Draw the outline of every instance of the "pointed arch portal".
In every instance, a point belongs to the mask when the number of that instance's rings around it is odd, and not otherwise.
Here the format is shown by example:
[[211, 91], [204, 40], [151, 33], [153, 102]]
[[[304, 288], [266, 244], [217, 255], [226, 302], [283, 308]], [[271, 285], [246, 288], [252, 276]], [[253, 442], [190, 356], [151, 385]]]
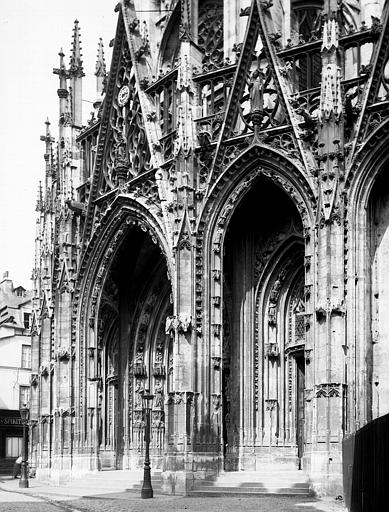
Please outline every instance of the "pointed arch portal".
[[[223, 264], [224, 269], [223, 372], [222, 378], [224, 470], [256, 469], [256, 460], [262, 465], [267, 452], [274, 461], [278, 458], [300, 466], [304, 449], [305, 334], [304, 255], [303, 225], [299, 213], [292, 201], [283, 190], [262, 176], [253, 185], [233, 214], [225, 237]], [[258, 457], [253, 457], [253, 449]]]
[[169, 385], [170, 334], [165, 334], [166, 318], [172, 314], [171, 289], [165, 260], [158, 246], [154, 243], [149, 234], [138, 227], [132, 227], [114, 257], [106, 276], [98, 309], [97, 336], [98, 359], [95, 377], [98, 383], [98, 412], [96, 446], [100, 468], [119, 469], [138, 466], [141, 462], [144, 438], [144, 423], [142, 403], [142, 392], [148, 388], [154, 395], [152, 414], [152, 453], [155, 468], [161, 464], [164, 447], [165, 427], [164, 399]]

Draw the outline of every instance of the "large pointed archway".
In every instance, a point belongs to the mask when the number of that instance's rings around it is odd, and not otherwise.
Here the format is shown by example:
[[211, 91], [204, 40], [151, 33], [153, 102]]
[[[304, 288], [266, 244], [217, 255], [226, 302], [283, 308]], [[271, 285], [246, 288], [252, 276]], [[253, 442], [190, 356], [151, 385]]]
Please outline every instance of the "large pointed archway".
[[224, 466], [226, 470], [257, 469], [266, 460], [289, 462], [291, 466], [301, 466], [304, 448], [305, 382], [305, 287], [303, 226], [299, 212], [292, 201], [283, 190], [264, 177], [259, 177], [255, 182], [235, 211], [228, 226], [224, 245], [223, 266], [224, 283], [223, 370], [222, 381]]
[[142, 393], [148, 388], [154, 395], [152, 414], [153, 443], [152, 450], [155, 464], [160, 465], [163, 456], [165, 424], [164, 397], [167, 391], [169, 372], [169, 335], [165, 334], [166, 317], [172, 314], [171, 289], [167, 274], [166, 264], [159, 248], [147, 233], [138, 228], [132, 228], [117, 252], [108, 271], [101, 297], [98, 316], [98, 353], [96, 379], [98, 379], [98, 410], [99, 414], [97, 446], [101, 468], [120, 469], [137, 466], [142, 456], [144, 436], [144, 421], [142, 403]]

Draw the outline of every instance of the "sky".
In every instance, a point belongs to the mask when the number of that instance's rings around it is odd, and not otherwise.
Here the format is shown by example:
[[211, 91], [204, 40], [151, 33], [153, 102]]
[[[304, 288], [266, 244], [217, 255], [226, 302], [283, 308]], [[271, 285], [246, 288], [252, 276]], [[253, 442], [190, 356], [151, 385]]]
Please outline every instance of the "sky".
[[[94, 74], [98, 40], [102, 36], [108, 70], [112, 51], [108, 44], [115, 36], [117, 16], [113, 9], [119, 0], [24, 0], [10, 1], [0, 0], [0, 189], [0, 279], [6, 270], [16, 286], [21, 285], [28, 289], [33, 286], [30, 280], [34, 259], [34, 244], [36, 221], [35, 210], [39, 180], [44, 180], [45, 166], [44, 157], [45, 147], [39, 136], [45, 134], [45, 119], [50, 118], [52, 136], [58, 137], [58, 76], [52, 74], [52, 69], [58, 67], [59, 59], [58, 54], [61, 46], [65, 54], [65, 62], [68, 67], [75, 18], [79, 20], [84, 67], [83, 98], [93, 103], [96, 96], [96, 80]], [[83, 120], [85, 125], [93, 105], [85, 100]]]

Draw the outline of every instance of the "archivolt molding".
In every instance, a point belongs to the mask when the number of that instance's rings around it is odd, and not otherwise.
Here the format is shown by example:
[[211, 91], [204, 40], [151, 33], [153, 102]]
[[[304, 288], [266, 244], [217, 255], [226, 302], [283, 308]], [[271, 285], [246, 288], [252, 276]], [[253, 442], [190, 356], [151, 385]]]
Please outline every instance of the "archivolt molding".
[[[220, 343], [222, 326], [221, 297], [222, 292], [220, 274], [222, 270], [222, 249], [225, 235], [230, 220], [239, 203], [250, 189], [255, 181], [261, 176], [265, 177], [284, 190], [287, 196], [291, 198], [299, 213], [304, 227], [304, 235], [308, 244], [316, 213], [316, 200], [313, 190], [304, 177], [302, 172], [289, 160], [264, 145], [254, 145], [241, 154], [225, 171], [219, 178], [206, 201], [202, 214], [198, 222], [196, 249], [196, 325], [198, 334], [202, 333], [204, 292], [203, 287], [203, 275], [212, 272], [212, 278], [209, 292], [212, 298], [212, 307], [210, 321], [214, 338]], [[205, 266], [206, 257], [210, 258], [210, 268]]]
[[267, 354], [265, 350], [266, 341], [269, 343], [270, 340], [265, 340], [265, 327], [264, 322], [266, 315], [265, 308], [267, 304], [267, 319], [269, 326], [277, 326], [277, 312], [281, 298], [287, 290], [291, 290], [291, 283], [295, 281], [297, 276], [302, 270], [298, 259], [293, 258], [294, 254], [293, 249], [296, 245], [301, 247], [301, 252], [303, 252], [302, 241], [295, 233], [289, 235], [268, 257], [261, 266], [256, 286], [255, 295], [255, 320], [254, 343], [254, 394], [255, 410], [259, 412], [260, 406], [260, 400], [261, 362], [266, 354], [267, 358], [277, 357], [285, 347], [279, 346], [279, 340], [267, 347]]
[[[99, 246], [103, 250], [106, 242], [110, 240], [115, 235], [120, 236], [120, 232], [116, 233], [121, 225], [130, 215], [136, 223], [140, 226], [143, 231], [148, 231], [154, 243], [158, 244], [167, 261], [171, 261], [171, 254], [168, 243], [165, 238], [164, 233], [164, 228], [160, 220], [150, 213], [150, 210], [145, 207], [141, 203], [126, 195], [118, 195], [107, 207], [103, 213], [95, 229], [83, 254], [78, 275], [78, 282], [80, 283], [90, 262], [92, 256], [96, 258], [95, 252], [99, 250]], [[172, 270], [168, 268], [170, 276]]]
[[164, 321], [169, 309], [169, 290], [161, 273], [157, 271], [151, 277], [139, 299], [139, 303], [132, 322], [134, 329], [129, 336], [135, 341], [129, 348], [128, 356], [130, 361], [128, 385], [128, 401], [129, 423], [133, 417], [133, 425], [140, 427], [139, 418], [142, 407], [142, 399], [141, 394], [147, 386], [154, 394], [153, 413], [153, 428], [164, 429], [164, 393], [166, 389], [164, 382], [167, 375], [168, 361], [168, 347], [166, 342], [165, 325]]
[[[88, 329], [94, 329], [97, 311], [108, 272], [116, 253], [126, 237], [131, 227], [136, 226], [149, 233], [154, 243], [158, 244], [165, 259], [169, 279], [172, 284], [173, 261], [168, 244], [163, 234], [163, 228], [157, 220], [140, 204], [126, 196], [118, 196], [106, 211], [92, 237], [83, 255], [75, 288], [72, 312], [72, 345], [78, 348], [80, 373], [80, 388], [84, 386], [85, 373], [84, 368], [85, 345]], [[82, 411], [82, 394], [80, 394], [80, 406]]]
[[[263, 144], [254, 144], [241, 153], [224, 171], [211, 189], [204, 206], [201, 217], [198, 222], [198, 229], [201, 229], [201, 225], [210, 221], [210, 213], [216, 211], [215, 203], [224, 204], [228, 202], [236, 187], [240, 187], [242, 176], [246, 179], [250, 179], [250, 174], [255, 173], [266, 177], [285, 190], [288, 196], [292, 199], [300, 213], [302, 219], [307, 225], [311, 225], [315, 215], [317, 201], [315, 195], [314, 184], [310, 183], [302, 169], [289, 159], [272, 148]], [[233, 201], [238, 199], [239, 194], [235, 194]]]
[[[165, 28], [164, 29], [160, 45], [159, 53], [158, 58], [158, 69], [161, 69], [165, 63], [165, 58], [164, 60], [165, 53], [169, 43], [169, 39], [170, 39], [175, 27], [179, 22], [180, 12], [180, 7], [178, 1], [172, 11], [168, 16]], [[170, 66], [174, 65], [173, 61], [167, 64], [170, 64]]]
[[289, 256], [295, 246], [301, 247], [301, 253], [303, 254], [304, 250], [302, 237], [299, 236], [297, 232], [291, 232], [281, 239], [276, 236], [275, 240], [270, 239], [263, 252], [266, 256], [260, 259], [256, 258], [256, 267], [254, 276], [256, 281], [255, 301], [258, 307], [261, 297], [261, 291], [268, 286], [268, 283], [272, 278], [282, 263], [288, 261], [288, 266], [293, 266], [294, 264]]
[[[141, 364], [144, 372], [146, 368], [146, 355], [148, 351], [155, 349], [164, 356], [164, 346], [158, 347], [153, 347], [152, 345], [159, 333], [155, 332], [157, 328], [162, 331], [165, 338], [165, 323], [167, 315], [163, 316], [163, 311], [168, 310], [169, 298], [172, 289], [167, 287], [166, 279], [162, 273], [159, 267], [150, 277], [145, 284], [144, 290], [139, 298], [139, 302], [137, 310], [134, 315], [133, 325], [134, 325], [133, 337], [134, 341], [133, 352], [129, 357], [135, 362], [134, 371], [135, 375], [137, 370], [136, 364]], [[144, 376], [141, 370], [138, 376]]]
[[373, 185], [377, 176], [382, 169], [384, 163], [388, 160], [387, 149], [389, 142], [389, 119], [388, 119], [375, 129], [360, 148], [355, 158], [352, 166], [348, 171], [345, 182], [345, 188], [348, 198], [348, 211], [353, 218], [360, 208], [365, 208]]

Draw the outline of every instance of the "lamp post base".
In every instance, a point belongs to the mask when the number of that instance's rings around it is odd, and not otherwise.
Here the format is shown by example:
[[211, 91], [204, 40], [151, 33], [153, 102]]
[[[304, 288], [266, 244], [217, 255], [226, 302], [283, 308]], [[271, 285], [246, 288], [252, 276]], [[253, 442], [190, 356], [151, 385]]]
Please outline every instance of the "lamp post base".
[[153, 489], [151, 483], [151, 475], [150, 464], [149, 462], [145, 462], [144, 469], [144, 474], [143, 483], [141, 491], [141, 498], [145, 499], [152, 498], [153, 498]]
[[21, 466], [21, 477], [19, 481], [19, 487], [22, 488], [28, 488], [29, 486], [29, 482], [27, 474], [27, 463], [24, 461], [22, 461]]

